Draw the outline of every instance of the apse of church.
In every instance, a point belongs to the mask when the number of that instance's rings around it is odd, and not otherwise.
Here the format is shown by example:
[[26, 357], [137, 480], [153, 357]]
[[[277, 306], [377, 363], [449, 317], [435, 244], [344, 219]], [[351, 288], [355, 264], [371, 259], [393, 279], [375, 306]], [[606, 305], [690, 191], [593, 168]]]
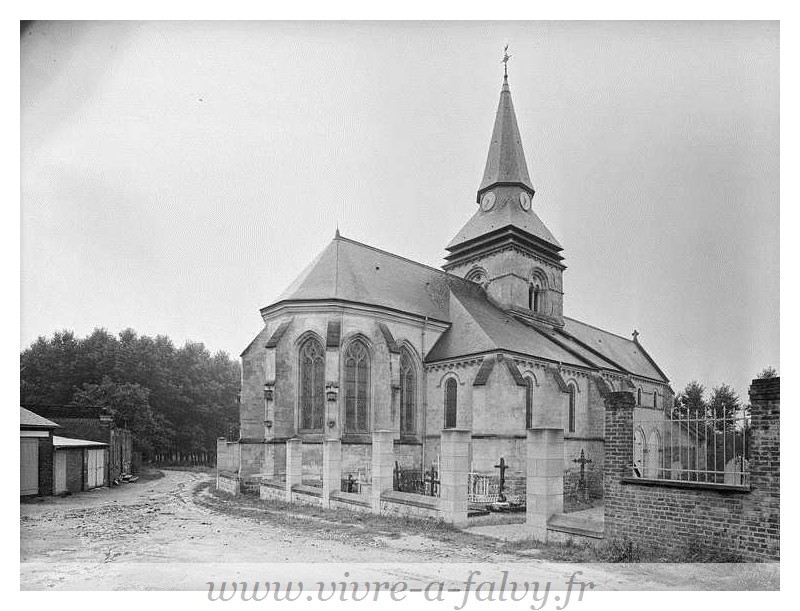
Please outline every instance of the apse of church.
[[389, 431], [398, 469], [427, 473], [437, 468], [443, 429], [468, 430], [470, 471], [493, 474], [501, 463], [510, 478], [524, 474], [527, 428], [548, 427], [564, 430], [565, 490], [574, 490], [579, 474], [582, 494], [601, 495], [604, 396], [617, 389], [638, 392], [642, 406], [662, 408], [673, 400], [668, 380], [638, 340], [621, 337], [565, 316], [562, 279], [565, 269], [563, 248], [537, 215], [537, 194], [527, 166], [508, 81], [504, 77], [483, 178], [477, 190], [472, 217], [446, 246], [447, 254], [443, 271], [335, 234], [331, 241], [275, 302], [260, 310], [265, 326], [242, 354], [243, 371], [240, 411], [240, 476], [283, 477], [287, 467], [287, 443], [294, 438], [302, 443], [302, 481], [314, 485], [322, 479], [323, 440], [340, 440], [342, 487], [363, 491], [371, 482], [372, 433]]

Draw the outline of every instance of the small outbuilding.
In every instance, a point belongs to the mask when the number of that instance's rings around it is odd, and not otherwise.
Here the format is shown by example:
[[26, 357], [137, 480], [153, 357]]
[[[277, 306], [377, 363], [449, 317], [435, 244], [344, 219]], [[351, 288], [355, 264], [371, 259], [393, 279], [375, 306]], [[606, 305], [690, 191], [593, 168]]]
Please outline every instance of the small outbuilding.
[[106, 443], [57, 436], [53, 436], [54, 458], [54, 494], [61, 494], [67, 492], [74, 493], [107, 485], [107, 472], [106, 468], [108, 447]]
[[53, 430], [59, 428], [58, 424], [21, 407], [20, 412], [20, 496], [27, 496], [52, 493], [53, 477]]
[[80, 407], [68, 405], [42, 404], [26, 404], [25, 407], [39, 415], [52, 421], [60, 426], [59, 435], [69, 438], [99, 442], [107, 446], [104, 478], [109, 482], [119, 481], [123, 476], [133, 474], [133, 445], [131, 431], [115, 425], [112, 414], [106, 409], [101, 407]]

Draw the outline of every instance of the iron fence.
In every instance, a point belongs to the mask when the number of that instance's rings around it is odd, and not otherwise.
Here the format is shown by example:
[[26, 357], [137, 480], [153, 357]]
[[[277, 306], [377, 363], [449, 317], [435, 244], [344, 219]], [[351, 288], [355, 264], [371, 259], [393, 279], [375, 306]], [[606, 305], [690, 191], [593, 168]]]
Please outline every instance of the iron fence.
[[716, 416], [703, 414], [694, 416], [684, 413], [638, 408], [634, 417], [633, 459], [631, 466], [631, 476], [640, 478], [659, 480], [675, 480], [745, 486], [749, 486], [749, 421], [746, 415], [741, 413]]
[[488, 505], [500, 502], [507, 502], [511, 504], [525, 504], [526, 498], [526, 479], [522, 477], [503, 477], [501, 483], [501, 477], [496, 474], [490, 474], [474, 472], [470, 472], [468, 476], [468, 503], [475, 505]]
[[441, 493], [441, 485], [439, 473], [439, 457], [431, 466], [427, 471], [423, 468], [407, 467], [400, 465], [398, 460], [395, 462], [393, 482], [393, 489], [396, 491], [435, 497], [440, 497]]

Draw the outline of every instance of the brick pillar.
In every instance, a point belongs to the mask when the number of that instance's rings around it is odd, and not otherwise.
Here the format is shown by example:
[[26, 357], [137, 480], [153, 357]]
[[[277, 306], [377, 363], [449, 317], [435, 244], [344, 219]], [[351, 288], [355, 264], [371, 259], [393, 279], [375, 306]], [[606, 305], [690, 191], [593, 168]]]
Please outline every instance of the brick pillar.
[[530, 535], [541, 541], [547, 541], [547, 522], [552, 516], [563, 512], [564, 437], [562, 428], [536, 427], [527, 430], [526, 461], [527, 465], [526, 480], [526, 529]]
[[381, 492], [393, 490], [393, 471], [394, 463], [393, 432], [389, 430], [380, 430], [372, 432], [372, 465], [371, 498], [372, 513], [380, 514], [380, 502]]
[[464, 525], [467, 521], [467, 504], [469, 461], [469, 455], [471, 439], [471, 431], [462, 429], [443, 429], [441, 435], [441, 470], [439, 477], [441, 484], [441, 507], [442, 519], [446, 522], [456, 525]]
[[325, 439], [323, 442], [323, 469], [322, 480], [323, 478], [322, 505], [324, 509], [330, 507], [330, 497], [332, 492], [340, 490], [341, 485], [342, 463], [341, 440], [337, 439]]
[[298, 485], [302, 483], [302, 467], [303, 463], [302, 454], [302, 440], [298, 438], [291, 438], [286, 441], [286, 500], [291, 502], [291, 493], [293, 485]]
[[618, 515], [621, 508], [621, 478], [631, 476], [630, 466], [633, 462], [633, 415], [636, 401], [632, 393], [625, 391], [609, 393], [605, 398], [605, 431], [603, 484], [605, 536], [609, 538], [617, 536]]
[[780, 556], [780, 378], [753, 380], [749, 390], [751, 406], [751, 423], [748, 447], [751, 495], [758, 498], [757, 508], [749, 517], [750, 527], [753, 532], [763, 533], [760, 538], [763, 543], [760, 553], [762, 559], [778, 561]]

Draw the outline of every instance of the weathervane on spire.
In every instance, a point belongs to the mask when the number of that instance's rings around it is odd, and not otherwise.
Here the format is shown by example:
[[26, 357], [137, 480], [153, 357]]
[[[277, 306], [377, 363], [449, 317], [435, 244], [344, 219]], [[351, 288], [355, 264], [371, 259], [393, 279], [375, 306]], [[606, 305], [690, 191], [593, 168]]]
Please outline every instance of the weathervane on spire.
[[507, 78], [507, 64], [511, 57], [512, 57], [508, 52], [508, 44], [506, 44], [504, 48], [504, 56], [502, 60], [502, 63], [504, 63], [504, 77]]

